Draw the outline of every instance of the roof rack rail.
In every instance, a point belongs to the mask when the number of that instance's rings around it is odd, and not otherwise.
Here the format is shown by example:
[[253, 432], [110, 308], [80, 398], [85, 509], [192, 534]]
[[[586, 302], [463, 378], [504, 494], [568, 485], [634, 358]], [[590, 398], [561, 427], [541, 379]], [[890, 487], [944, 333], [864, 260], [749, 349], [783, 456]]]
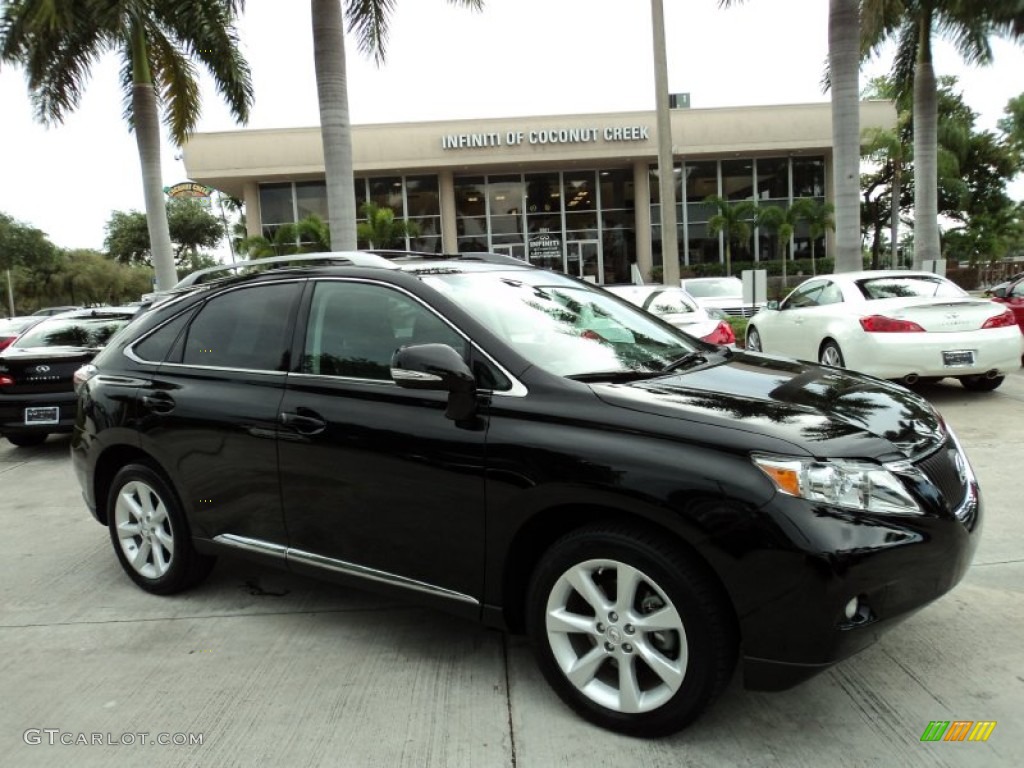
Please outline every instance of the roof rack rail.
[[488, 252], [441, 253], [375, 249], [369, 252], [388, 259], [400, 259], [408, 261], [416, 260], [429, 261], [446, 261], [451, 260], [478, 261], [487, 263], [511, 265], [525, 265], [529, 263], [521, 259], [503, 254]]
[[177, 289], [203, 283], [215, 278], [220, 273], [248, 269], [253, 267], [298, 266], [312, 266], [333, 263], [353, 266], [395, 269], [395, 264], [372, 252], [330, 252], [306, 253], [237, 261], [231, 264], [222, 264], [190, 273], [180, 280], [173, 288]]

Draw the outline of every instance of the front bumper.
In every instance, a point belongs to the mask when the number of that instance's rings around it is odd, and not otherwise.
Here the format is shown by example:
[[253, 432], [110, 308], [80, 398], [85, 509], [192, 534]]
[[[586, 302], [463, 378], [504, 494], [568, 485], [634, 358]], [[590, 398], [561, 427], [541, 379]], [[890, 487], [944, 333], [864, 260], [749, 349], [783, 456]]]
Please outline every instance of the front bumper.
[[[794, 497], [777, 498], [767, 512], [787, 541], [786, 551], [754, 553], [749, 564], [748, 584], [760, 577], [764, 586], [756, 586], [738, 613], [744, 642], [743, 665], [745, 686], [758, 690], [780, 690], [791, 687], [870, 646], [888, 629], [952, 589], [966, 573], [980, 538], [983, 505], [979, 488], [969, 469], [965, 496], [954, 508], [904, 516], [840, 512], [835, 509], [818, 508]], [[851, 619], [845, 609], [855, 597], [859, 608]]]

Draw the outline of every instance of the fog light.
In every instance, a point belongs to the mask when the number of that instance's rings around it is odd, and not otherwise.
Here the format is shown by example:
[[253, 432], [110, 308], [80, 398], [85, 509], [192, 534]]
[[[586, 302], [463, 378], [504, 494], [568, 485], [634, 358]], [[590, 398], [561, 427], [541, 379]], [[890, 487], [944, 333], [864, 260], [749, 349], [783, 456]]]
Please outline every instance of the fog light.
[[848, 620], [852, 620], [858, 614], [859, 606], [859, 597], [854, 597], [845, 605], [845, 616]]

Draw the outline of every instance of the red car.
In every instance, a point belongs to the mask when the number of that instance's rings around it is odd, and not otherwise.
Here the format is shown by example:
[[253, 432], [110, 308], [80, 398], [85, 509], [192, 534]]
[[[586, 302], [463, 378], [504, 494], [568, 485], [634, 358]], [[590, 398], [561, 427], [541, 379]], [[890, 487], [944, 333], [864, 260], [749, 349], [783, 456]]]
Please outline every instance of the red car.
[[1007, 305], [1013, 312], [1017, 323], [1024, 334], [1024, 277], [1008, 285], [1010, 286], [997, 288], [994, 293], [992, 300]]
[[43, 317], [29, 316], [21, 316], [3, 319], [0, 319], [0, 350], [2, 350], [11, 344], [19, 335], [44, 319]]

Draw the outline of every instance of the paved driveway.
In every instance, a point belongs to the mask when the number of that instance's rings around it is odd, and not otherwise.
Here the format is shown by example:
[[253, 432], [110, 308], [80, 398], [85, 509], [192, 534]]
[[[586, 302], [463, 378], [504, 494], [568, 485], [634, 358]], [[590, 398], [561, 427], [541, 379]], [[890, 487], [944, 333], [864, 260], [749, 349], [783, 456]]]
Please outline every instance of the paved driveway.
[[[796, 689], [775, 695], [745, 692], [736, 679], [715, 708], [692, 728], [672, 738], [647, 743], [604, 732], [577, 719], [541, 681], [525, 642], [439, 614], [244, 563], [222, 561], [204, 587], [185, 595], [162, 599], [135, 589], [116, 564], [106, 532], [85, 511], [67, 459], [67, 438], [52, 437], [43, 447], [25, 450], [0, 443], [0, 764], [12, 766], [411, 766], [550, 768], [556, 766], [1018, 766], [1024, 744], [1024, 376], [1018, 371], [996, 394], [972, 396], [953, 383], [921, 388], [959, 432], [983, 484], [988, 514], [975, 564], [956, 590], [891, 631], [880, 644]], [[920, 743], [921, 734], [931, 720], [997, 720], [988, 743]]]

